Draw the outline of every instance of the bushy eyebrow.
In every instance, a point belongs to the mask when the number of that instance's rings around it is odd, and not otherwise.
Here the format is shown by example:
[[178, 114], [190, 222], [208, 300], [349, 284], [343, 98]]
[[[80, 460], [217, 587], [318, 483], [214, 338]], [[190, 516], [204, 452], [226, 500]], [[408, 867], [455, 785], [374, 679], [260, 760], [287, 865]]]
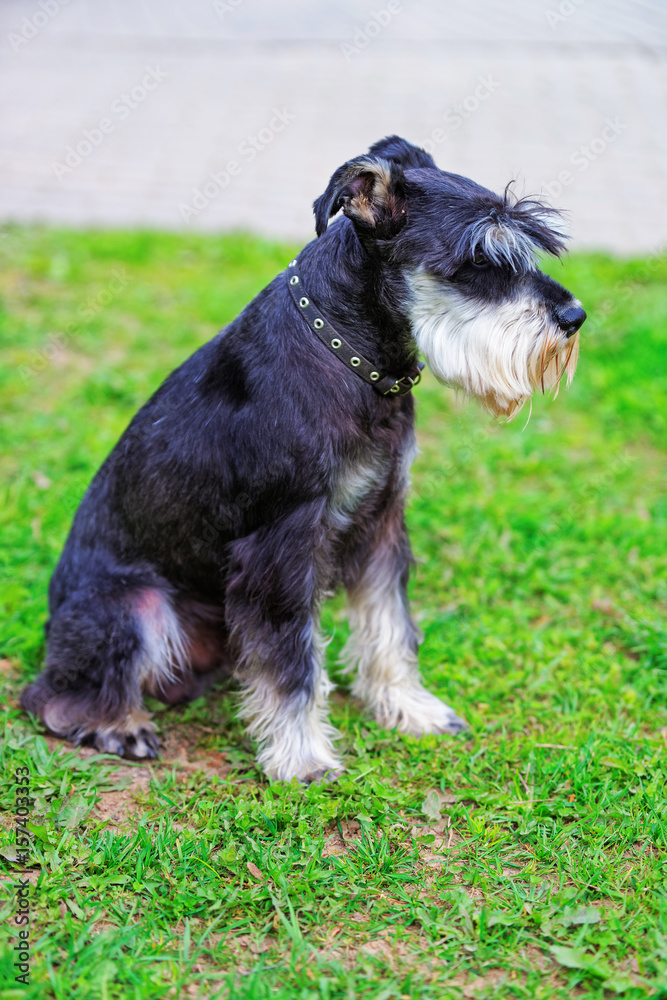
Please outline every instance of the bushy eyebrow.
[[542, 251], [558, 256], [565, 250], [566, 235], [562, 217], [557, 211], [533, 199], [509, 200], [507, 190], [502, 204], [488, 209], [464, 227], [456, 244], [455, 255], [462, 261], [470, 258], [479, 250], [496, 266], [509, 266], [514, 272], [521, 273], [536, 269], [538, 252]]

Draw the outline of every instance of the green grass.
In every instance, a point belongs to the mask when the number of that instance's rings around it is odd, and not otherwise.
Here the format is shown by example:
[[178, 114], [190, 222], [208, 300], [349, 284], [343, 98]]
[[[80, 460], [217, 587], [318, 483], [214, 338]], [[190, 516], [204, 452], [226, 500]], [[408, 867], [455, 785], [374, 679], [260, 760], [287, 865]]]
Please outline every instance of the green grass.
[[[233, 718], [233, 691], [156, 715], [165, 747], [163, 761], [149, 768], [76, 751], [44, 736], [16, 707], [20, 686], [41, 669], [47, 585], [77, 503], [95, 471], [133, 414], [169, 371], [234, 315], [289, 260], [294, 248], [243, 238], [8, 229], [0, 240], [2, 455], [1, 641], [4, 725], [1, 841], [4, 998], [100, 998], [210, 997], [351, 1000], [667, 996], [667, 499], [667, 266], [664, 259], [622, 262], [600, 255], [575, 256], [550, 270], [583, 300], [589, 312], [576, 382], [555, 401], [535, 399], [531, 420], [499, 425], [428, 378], [417, 392], [420, 444], [408, 517], [417, 563], [411, 587], [415, 612], [425, 635], [420, 659], [427, 684], [471, 722], [464, 737], [414, 739], [378, 730], [347, 697], [336, 662], [347, 628], [339, 597], [325, 611], [329, 666], [340, 687], [331, 704], [348, 770], [334, 786], [269, 785], [254, 768], [252, 747]], [[21, 765], [31, 768], [32, 982], [28, 988], [14, 983], [10, 947], [15, 941], [13, 774]]]

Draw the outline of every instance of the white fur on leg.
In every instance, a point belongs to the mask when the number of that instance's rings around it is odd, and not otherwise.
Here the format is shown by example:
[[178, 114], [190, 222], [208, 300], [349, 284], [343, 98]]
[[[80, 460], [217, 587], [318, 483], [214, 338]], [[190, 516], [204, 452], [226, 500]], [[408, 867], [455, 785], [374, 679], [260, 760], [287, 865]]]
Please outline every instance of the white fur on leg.
[[163, 682], [168, 683], [174, 681], [180, 669], [184, 668], [187, 662], [187, 638], [183, 632], [177, 616], [168, 597], [155, 588], [147, 588], [137, 595], [133, 608], [138, 617], [138, 621], [142, 636], [142, 653], [137, 665], [140, 684], [144, 690], [160, 690]]
[[272, 679], [264, 673], [257, 673], [249, 683], [245, 683], [240, 717], [249, 720], [248, 733], [259, 741], [258, 763], [271, 779], [288, 781], [295, 777], [306, 782], [335, 777], [341, 770], [341, 763], [331, 743], [339, 735], [327, 719], [327, 697], [333, 686], [323, 668], [318, 665], [313, 694], [309, 699], [301, 692], [288, 696], [281, 694]]
[[350, 615], [351, 635], [343, 653], [349, 669], [357, 668], [357, 675], [352, 687], [352, 693], [361, 700], [374, 715], [379, 725], [415, 735], [430, 733], [456, 733], [466, 726], [452, 709], [426, 690], [420, 680], [415, 644], [415, 631], [402, 598], [400, 586], [393, 573], [378, 571], [370, 567], [363, 582], [350, 596]]

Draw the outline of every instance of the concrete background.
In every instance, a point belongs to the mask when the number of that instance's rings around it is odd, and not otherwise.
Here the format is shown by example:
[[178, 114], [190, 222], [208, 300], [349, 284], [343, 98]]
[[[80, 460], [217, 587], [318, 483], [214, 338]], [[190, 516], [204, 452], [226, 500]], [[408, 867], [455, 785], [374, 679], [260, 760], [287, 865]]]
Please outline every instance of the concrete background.
[[279, 236], [306, 238], [314, 232], [310, 205], [337, 166], [392, 131], [420, 143], [429, 142], [438, 164], [498, 189], [517, 177], [519, 191], [543, 194], [569, 212], [575, 245], [632, 253], [657, 250], [667, 244], [667, 4], [662, 0], [473, 0], [360, 0], [271, 2], [267, 0], [2, 0], [0, 7], [0, 220], [215, 230], [238, 228]]

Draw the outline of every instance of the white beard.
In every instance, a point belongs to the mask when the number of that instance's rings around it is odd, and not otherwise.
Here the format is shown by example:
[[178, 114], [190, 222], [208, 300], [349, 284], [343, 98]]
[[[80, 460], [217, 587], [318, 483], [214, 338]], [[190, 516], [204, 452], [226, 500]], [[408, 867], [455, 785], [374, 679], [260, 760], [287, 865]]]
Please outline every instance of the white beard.
[[419, 270], [411, 274], [408, 280], [412, 292], [411, 317], [414, 338], [439, 381], [462, 389], [479, 400], [495, 415], [513, 416], [536, 389], [544, 392], [558, 385], [564, 372], [569, 386], [576, 368], [579, 345], [578, 333], [568, 339], [539, 302], [528, 296], [496, 305], [479, 305], [462, 294], [455, 286]]

